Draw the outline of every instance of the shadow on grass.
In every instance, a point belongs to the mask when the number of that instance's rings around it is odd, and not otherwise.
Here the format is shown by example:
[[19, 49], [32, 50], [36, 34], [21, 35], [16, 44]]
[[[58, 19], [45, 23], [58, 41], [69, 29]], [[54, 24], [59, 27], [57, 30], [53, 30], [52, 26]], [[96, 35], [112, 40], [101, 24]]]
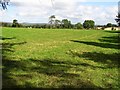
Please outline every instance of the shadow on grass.
[[104, 42], [113, 43], [117, 43], [119, 46], [120, 41], [119, 36], [112, 36], [110, 37], [103, 37], [100, 39], [98, 39], [99, 41]]
[[[61, 78], [63, 78], [64, 79], [56, 82], [60, 83], [59, 88], [98, 88], [97, 86], [92, 83], [93, 82], [86, 80], [82, 80], [84, 79], [80, 78], [80, 74], [71, 73], [67, 72], [69, 70], [80, 65], [85, 67], [89, 66], [90, 67], [97, 68], [101, 68], [103, 67], [98, 67], [94, 66], [84, 63], [77, 63], [68, 61], [64, 61], [51, 59], [37, 60], [39, 59], [20, 60], [12, 60], [8, 57], [8, 53], [11, 52], [11, 54], [15, 51], [11, 48], [16, 45], [21, 45], [26, 43], [27, 42], [22, 42], [20, 43], [3, 43], [3, 78], [3, 88], [35, 88], [37, 87], [33, 84], [35, 83], [27, 82], [30, 80], [34, 78], [35, 77], [37, 77], [34, 73], [46, 75], [50, 77], [51, 76]], [[73, 52], [72, 54], [76, 56], [82, 57], [86, 58], [91, 59], [97, 62], [100, 61], [100, 62], [109, 63], [105, 60], [110, 59], [115, 65], [116, 61], [114, 63], [115, 57], [117, 60], [117, 56], [116, 55], [112, 55], [113, 57], [110, 56], [102, 53], [100, 54], [96, 52], [90, 53], [92, 52], [86, 52], [79, 56], [79, 54]], [[21, 85], [17, 83], [21, 81], [22, 82], [24, 82], [25, 83]], [[106, 57], [102, 59], [104, 60], [102, 61], [101, 61], [98, 59], [102, 57]], [[85, 70], [80, 68], [79, 70], [83, 71]], [[54, 85], [50, 86], [54, 88]], [[23, 72], [27, 74], [20, 73]], [[18, 74], [15, 73], [17, 72]], [[39, 87], [41, 87], [40, 85]], [[12, 41], [12, 38], [11, 39]], [[51, 80], [52, 82], [52, 79]]]
[[118, 33], [118, 35], [114, 36], [116, 35], [107, 37], [103, 37], [99, 39], [97, 39], [101, 42], [95, 42], [85, 41], [73, 40], [70, 41], [74, 42], [81, 43], [94, 46], [105, 48], [119, 49], [120, 49], [120, 33], [119, 35], [120, 31], [106, 31], [104, 32], [111, 33]]
[[0, 39], [3, 40], [7, 40], [16, 39], [16, 37], [11, 37], [13, 38], [9, 37], [4, 37], [0, 36]]
[[[12, 43], [13, 42], [7, 43], [6, 43], [3, 41], [4, 42], [0, 43], [1, 46], [2, 44], [2, 47], [0, 49], [2, 51], [1, 55], [2, 53], [2, 87], [7, 88], [7, 87], [11, 87], [12, 85], [12, 87], [16, 86], [16, 84], [17, 80], [16, 82], [13, 78], [9, 77], [11, 76], [10, 73], [11, 68], [14, 68], [12, 67], [8, 67], [12, 65], [12, 63], [10, 63], [14, 61], [12, 61], [11, 62], [9, 58], [14, 51], [12, 48], [13, 46], [17, 45], [21, 45], [26, 43], [26, 42]], [[9, 37], [4, 37], [0, 36], [1, 40], [10, 40], [12, 41], [12, 40], [17, 38], [14, 37], [9, 38], [11, 37], [7, 38]]]
[[[91, 82], [86, 80], [80, 79], [78, 79], [76, 78], [81, 76], [79, 74], [71, 73], [66, 72], [71, 68], [72, 68], [79, 64], [77, 64], [70, 62], [63, 62], [51, 59], [37, 60], [33, 59], [29, 59], [29, 60], [16, 61], [12, 60], [4, 60], [3, 65], [4, 66], [6, 67], [2, 70], [4, 71], [3, 74], [3, 86], [5, 89], [7, 84], [7, 88], [36, 88], [36, 86], [32, 83], [26, 81], [29, 80], [30, 80], [35, 77], [34, 74], [34, 73], [43, 74], [46, 76], [46, 75], [50, 77], [50, 76], [54, 77], [63, 78], [65, 79], [58, 81], [58, 83], [60, 83], [59, 89], [60, 88], [97, 88], [97, 86], [96, 86]], [[12, 71], [14, 70], [17, 71], [21, 71], [27, 73], [25, 74], [16, 74], [18, 75], [11, 73], [8, 72]], [[24, 82], [24, 85], [18, 85], [17, 82], [18, 82], [20, 81]], [[8, 76], [16, 77], [18, 79], [15, 79]], [[55, 84], [52, 86], [51, 86], [53, 89]], [[83, 71], [82, 68], [81, 71]], [[40, 88], [42, 87], [40, 86], [39, 86]], [[19, 81], [16, 81], [17, 80]]]
[[[91, 61], [102, 63], [108, 65], [105, 67], [97, 67], [99, 68], [103, 68], [103, 69], [107, 68], [111, 68], [118, 67], [119, 61], [119, 57], [120, 53], [106, 54], [105, 54], [101, 52], [83, 52], [83, 54], [81, 54], [74, 52], [71, 51], [70, 54], [74, 56], [75, 58], [75, 56], [83, 58], [86, 58], [86, 60], [93, 60]], [[93, 67], [94, 69], [94, 66]]]
[[[3, 77], [2, 83], [3, 89], [6, 88], [36, 88], [36, 86], [31, 82], [27, 82], [30, 80], [34, 78], [35, 77], [34, 73], [47, 75], [48, 77], [52, 76], [61, 78], [61, 77], [65, 79], [58, 81], [59, 84], [60, 82], [59, 88], [98, 88], [94, 84], [89, 81], [80, 79], [76, 79], [77, 77], [81, 77], [79, 76], [81, 75], [73, 73], [69, 73], [67, 72], [69, 69], [74, 67], [78, 65], [83, 65], [84, 67], [84, 64], [80, 64], [66, 61], [55, 60], [51, 59], [38, 60], [34, 59], [24, 60], [11, 60], [10, 58], [11, 54], [15, 51], [11, 48], [16, 45], [21, 45], [26, 43], [27, 42], [14, 43], [10, 42], [12, 43], [3, 43], [3, 50], [2, 57], [3, 55], [2, 62], [2, 67], [3, 65], [2, 72], [2, 79]], [[8, 39], [12, 41], [13, 38], [10, 38]], [[25, 83], [21, 85], [19, 82]], [[51, 86], [53, 89], [55, 84]], [[38, 87], [41, 88], [41, 86]]]
[[118, 33], [119, 35], [120, 31], [106, 31], [104, 32], [114, 33]]
[[[120, 66], [118, 65], [119, 63], [119, 59], [120, 53], [119, 52], [110, 54], [106, 54], [102, 52], [83, 52], [83, 54], [75, 53], [77, 52], [70, 51], [70, 53], [74, 56], [82, 57], [88, 59], [86, 60], [91, 60], [96, 62], [100, 62], [108, 65], [108, 67]], [[120, 39], [119, 35], [115, 35], [117, 36], [103, 37], [97, 40], [101, 41], [99, 42], [82, 41], [76, 40], [70, 40], [73, 42], [80, 43], [88, 45], [100, 47], [105, 48], [118, 49], [116, 50], [120, 49]], [[107, 31], [105, 32], [112, 33], [119, 33], [116, 31]]]
[[117, 44], [106, 43], [96, 42], [83, 41], [73, 40], [70, 41], [74, 42], [81, 43], [94, 46], [105, 48], [111, 48], [116, 49], [120, 49], [119, 45]]

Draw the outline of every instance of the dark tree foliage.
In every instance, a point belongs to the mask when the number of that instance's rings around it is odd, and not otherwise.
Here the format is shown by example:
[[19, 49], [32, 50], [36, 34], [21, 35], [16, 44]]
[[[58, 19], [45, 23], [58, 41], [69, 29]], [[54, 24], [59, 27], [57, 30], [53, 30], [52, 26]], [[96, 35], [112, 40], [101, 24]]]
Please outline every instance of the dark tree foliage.
[[80, 23], [76, 23], [78, 24], [75, 24], [75, 29], [82, 29], [83, 27], [84, 26]]
[[14, 18], [12, 25], [12, 27], [19, 27], [21, 25], [19, 25], [17, 20], [15, 19]]
[[93, 29], [95, 25], [95, 22], [92, 20], [85, 20], [83, 24], [83, 27], [86, 29]]
[[115, 19], [118, 24], [119, 27], [120, 25], [120, 0], [118, 3], [118, 15], [116, 19]]
[[71, 28], [71, 21], [67, 20], [69, 19], [64, 19], [63, 18], [62, 23], [63, 28]]
[[7, 5], [9, 4], [10, 0], [0, 0], [0, 4], [3, 10], [7, 9]]
[[105, 26], [109, 27], [112, 27], [112, 23], [109, 23]]
[[11, 23], [5, 22], [1, 22], [0, 25], [3, 27], [11, 27]]

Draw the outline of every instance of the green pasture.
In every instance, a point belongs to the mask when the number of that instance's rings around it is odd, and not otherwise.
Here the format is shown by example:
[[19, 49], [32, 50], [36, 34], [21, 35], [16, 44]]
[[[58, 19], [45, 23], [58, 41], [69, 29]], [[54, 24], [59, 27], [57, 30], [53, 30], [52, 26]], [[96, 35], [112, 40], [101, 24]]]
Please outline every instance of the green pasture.
[[3, 88], [13, 87], [22, 88], [77, 88], [120, 88], [119, 81], [120, 83], [119, 76], [119, 61], [118, 57], [120, 54], [119, 49], [119, 42], [120, 40], [118, 34], [120, 33], [119, 31], [115, 31], [93, 30], [84, 30], [62, 29], [38, 29], [16, 28], [2, 28], [2, 33], [0, 42], [2, 43], [2, 71], [3, 69], [2, 75], [3, 81], [2, 79], [3, 85], [2, 83]]

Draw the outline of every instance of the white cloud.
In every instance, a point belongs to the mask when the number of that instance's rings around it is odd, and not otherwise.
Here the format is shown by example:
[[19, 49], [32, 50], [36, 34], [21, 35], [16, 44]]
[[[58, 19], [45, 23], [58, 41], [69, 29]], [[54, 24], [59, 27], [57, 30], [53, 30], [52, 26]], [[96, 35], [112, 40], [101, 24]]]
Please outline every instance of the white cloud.
[[[116, 23], [114, 19], [117, 13], [117, 3], [116, 4], [116, 6], [112, 5], [106, 6], [88, 5], [84, 5], [80, 2], [83, 2], [101, 2], [105, 0], [53, 0], [53, 4], [52, 5], [51, 0], [11, 0], [11, 3], [8, 9], [4, 15], [3, 19], [4, 21], [8, 20], [9, 21], [15, 18], [19, 20], [21, 22], [48, 22], [48, 19], [50, 15], [56, 15], [57, 19], [63, 20], [61, 19], [65, 18], [69, 18], [67, 19], [72, 20], [73, 23], [80, 22], [82, 22], [87, 19], [93, 19], [98, 24], [104, 24], [108, 22]], [[109, 0], [109, 1], [114, 2], [117, 2], [118, 0]], [[104, 2], [109, 2], [107, 0]]]

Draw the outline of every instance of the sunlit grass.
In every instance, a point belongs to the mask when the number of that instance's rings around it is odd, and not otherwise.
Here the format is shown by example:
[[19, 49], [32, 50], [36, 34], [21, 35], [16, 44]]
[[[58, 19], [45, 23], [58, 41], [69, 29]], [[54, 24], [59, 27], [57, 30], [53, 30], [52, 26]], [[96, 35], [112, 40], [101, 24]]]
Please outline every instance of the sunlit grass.
[[3, 87], [23, 87], [46, 88], [62, 88], [66, 87], [87, 88], [119, 88], [118, 81], [119, 83], [118, 76], [118, 56], [119, 52], [118, 44], [119, 42], [117, 37], [118, 33], [114, 31], [108, 32], [109, 31], [98, 30], [100, 31], [94, 30], [59, 30], [53, 29], [55, 30], [45, 29], [36, 29], [16, 28], [3, 28], [2, 33], [3, 31], [2, 39], [3, 37]]

